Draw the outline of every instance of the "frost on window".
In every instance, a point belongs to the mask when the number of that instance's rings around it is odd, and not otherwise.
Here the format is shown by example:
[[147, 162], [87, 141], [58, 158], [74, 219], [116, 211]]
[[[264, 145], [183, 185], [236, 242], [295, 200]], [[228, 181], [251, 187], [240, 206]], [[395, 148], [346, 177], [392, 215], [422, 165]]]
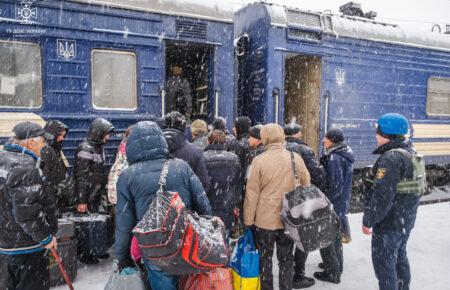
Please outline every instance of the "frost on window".
[[427, 105], [427, 113], [430, 115], [450, 115], [450, 78], [445, 78], [433, 77], [428, 80]]
[[137, 108], [136, 77], [136, 57], [134, 53], [117, 51], [97, 50], [92, 51], [92, 95], [94, 108], [100, 109], [133, 110]]
[[14, 42], [6, 42], [0, 41], [0, 107], [15, 107], [36, 108], [42, 106], [42, 92], [41, 69], [41, 63], [40, 48], [37, 44]]

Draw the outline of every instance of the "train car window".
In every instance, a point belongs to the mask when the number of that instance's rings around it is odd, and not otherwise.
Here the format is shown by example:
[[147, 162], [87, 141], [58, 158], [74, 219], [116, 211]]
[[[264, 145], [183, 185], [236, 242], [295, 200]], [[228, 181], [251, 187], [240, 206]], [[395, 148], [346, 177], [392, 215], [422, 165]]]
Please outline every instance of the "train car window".
[[432, 77], [428, 81], [427, 104], [427, 115], [441, 115], [450, 116], [450, 78]]
[[39, 45], [31, 43], [14, 42], [0, 41], [0, 107], [21, 108], [39, 108], [42, 104], [42, 89], [41, 66], [41, 57]]
[[130, 52], [103, 50], [92, 50], [92, 93], [93, 105], [95, 109], [110, 110], [135, 110], [137, 107], [136, 70], [136, 55]]

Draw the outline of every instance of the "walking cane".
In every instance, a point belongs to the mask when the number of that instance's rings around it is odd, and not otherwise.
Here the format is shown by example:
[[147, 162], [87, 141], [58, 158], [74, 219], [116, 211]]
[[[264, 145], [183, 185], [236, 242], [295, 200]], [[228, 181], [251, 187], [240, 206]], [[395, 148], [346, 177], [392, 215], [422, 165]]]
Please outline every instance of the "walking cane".
[[65, 270], [61, 260], [60, 257], [56, 251], [57, 250], [53, 247], [49, 250], [51, 250], [51, 253], [57, 262], [60, 270], [64, 278], [66, 283], [68, 286], [70, 290], [74, 290], [73, 286], [68, 275]]

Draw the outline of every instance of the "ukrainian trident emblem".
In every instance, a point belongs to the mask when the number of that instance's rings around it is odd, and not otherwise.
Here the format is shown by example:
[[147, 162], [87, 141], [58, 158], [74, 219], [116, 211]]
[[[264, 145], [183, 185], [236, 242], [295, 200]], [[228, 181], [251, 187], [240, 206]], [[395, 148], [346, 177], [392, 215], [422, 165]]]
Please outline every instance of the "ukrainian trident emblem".
[[58, 39], [57, 42], [57, 52], [58, 58], [60, 58], [66, 60], [71, 60], [76, 58], [76, 41], [74, 40], [64, 40]]

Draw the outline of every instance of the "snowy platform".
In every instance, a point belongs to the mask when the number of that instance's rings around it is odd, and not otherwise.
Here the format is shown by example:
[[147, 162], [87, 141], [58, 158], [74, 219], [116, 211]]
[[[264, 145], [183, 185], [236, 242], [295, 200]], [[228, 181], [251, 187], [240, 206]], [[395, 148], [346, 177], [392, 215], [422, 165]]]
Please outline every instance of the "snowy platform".
[[[449, 253], [450, 239], [450, 202], [440, 203], [420, 206], [415, 227], [412, 232], [408, 247], [408, 254], [411, 267], [412, 277], [411, 290], [420, 290], [425, 289], [442, 290], [450, 288], [450, 257]], [[344, 272], [339, 285], [321, 282], [316, 280], [316, 284], [308, 289], [359, 290], [374, 290], [378, 289], [377, 283], [372, 266], [370, 248], [370, 236], [364, 236], [361, 231], [362, 213], [349, 215], [353, 241], [349, 244], [344, 246]], [[81, 265], [74, 285], [76, 289], [98, 290], [103, 289], [109, 277], [112, 265], [112, 259], [102, 261], [97, 265], [89, 266]], [[320, 260], [319, 252], [313, 252], [308, 258], [306, 269], [308, 277], [315, 271], [319, 271], [318, 264]], [[66, 285], [51, 289], [68, 289]], [[274, 279], [277, 285], [279, 280], [276, 273]], [[276, 259], [273, 271], [277, 271]]]

